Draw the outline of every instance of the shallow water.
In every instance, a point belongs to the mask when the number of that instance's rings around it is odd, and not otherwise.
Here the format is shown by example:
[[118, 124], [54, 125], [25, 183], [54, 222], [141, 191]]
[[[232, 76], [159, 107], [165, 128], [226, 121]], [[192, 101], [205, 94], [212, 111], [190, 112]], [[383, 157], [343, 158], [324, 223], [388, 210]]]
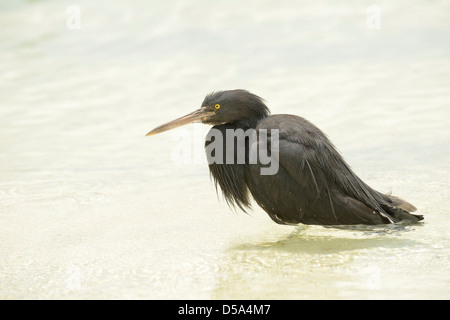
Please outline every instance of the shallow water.
[[[230, 5], [229, 1], [137, 1], [112, 5], [106, 1], [76, 1], [81, 11], [80, 30], [67, 29], [68, 3], [56, 1], [2, 1], [0, 11], [0, 299], [95, 298], [206, 299], [389, 298], [450, 298], [449, 146], [450, 136], [450, 7], [448, 2], [406, 1], [381, 1], [381, 30], [368, 30], [366, 9], [372, 2], [243, 1]], [[209, 91], [243, 87], [265, 98], [273, 113], [293, 113], [305, 117], [325, 131], [356, 172], [372, 187], [403, 197], [415, 205], [426, 220], [418, 225], [348, 228], [327, 228], [316, 226], [282, 226], [274, 224], [257, 205], [250, 215], [231, 211], [213, 188], [206, 165], [197, 159], [203, 154], [200, 127], [190, 126], [152, 137], [143, 137], [152, 127], [196, 109]], [[180, 149], [186, 160], [177, 161]]]

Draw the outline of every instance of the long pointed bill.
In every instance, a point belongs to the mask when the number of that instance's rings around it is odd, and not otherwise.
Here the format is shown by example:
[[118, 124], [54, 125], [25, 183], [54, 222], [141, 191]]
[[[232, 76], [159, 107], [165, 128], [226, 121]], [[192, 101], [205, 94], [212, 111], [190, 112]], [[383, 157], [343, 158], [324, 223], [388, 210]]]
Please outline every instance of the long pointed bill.
[[200, 108], [191, 113], [162, 125], [159, 126], [155, 128], [146, 134], [146, 136], [149, 136], [161, 133], [190, 123], [201, 121], [207, 118], [213, 114], [214, 114], [214, 112], [206, 111], [205, 110]]

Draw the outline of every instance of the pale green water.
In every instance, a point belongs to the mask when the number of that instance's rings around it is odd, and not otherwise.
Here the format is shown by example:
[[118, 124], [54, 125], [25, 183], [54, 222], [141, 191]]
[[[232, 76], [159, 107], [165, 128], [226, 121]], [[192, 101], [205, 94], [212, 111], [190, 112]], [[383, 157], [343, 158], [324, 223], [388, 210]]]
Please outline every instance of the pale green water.
[[[450, 173], [449, 157], [450, 79], [450, 6], [448, 1], [381, 1], [381, 30], [369, 30], [366, 25], [368, 1], [321, 2], [277, 1], [213, 1], [138, 1], [113, 4], [109, 1], [75, 1], [81, 10], [81, 30], [69, 30], [66, 26], [68, 1], [0, 1], [0, 298], [56, 298], [245, 299], [348, 298], [450, 298], [449, 201]], [[361, 178], [380, 191], [390, 191], [411, 201], [425, 217], [424, 223], [415, 226], [350, 229], [276, 226], [259, 207], [250, 216], [230, 211], [222, 199], [218, 199], [205, 164], [172, 164], [174, 138], [183, 133], [193, 158], [203, 149], [194, 125], [150, 138], [143, 137], [152, 127], [196, 109], [210, 90], [245, 88], [265, 98], [273, 113], [301, 114], [326, 132]]]

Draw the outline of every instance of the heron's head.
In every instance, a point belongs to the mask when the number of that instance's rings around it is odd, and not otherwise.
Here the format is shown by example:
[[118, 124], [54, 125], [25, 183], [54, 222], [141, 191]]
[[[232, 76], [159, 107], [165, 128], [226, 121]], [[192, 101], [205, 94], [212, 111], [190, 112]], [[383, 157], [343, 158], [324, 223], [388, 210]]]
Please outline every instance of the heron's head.
[[220, 91], [211, 93], [206, 96], [200, 108], [182, 117], [157, 127], [148, 133], [147, 136], [156, 134], [193, 122], [200, 122], [212, 125], [218, 125], [228, 123], [233, 123], [248, 127], [254, 126], [259, 121], [264, 118], [269, 114], [269, 110], [260, 97], [245, 90], [238, 89], [236, 90]]

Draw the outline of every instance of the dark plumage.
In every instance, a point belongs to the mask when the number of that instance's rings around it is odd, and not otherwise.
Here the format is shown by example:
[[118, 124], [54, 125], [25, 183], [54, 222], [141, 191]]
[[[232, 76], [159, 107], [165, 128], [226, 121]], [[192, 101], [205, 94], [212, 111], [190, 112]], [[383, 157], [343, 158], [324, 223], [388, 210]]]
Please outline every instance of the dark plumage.
[[258, 134], [260, 129], [267, 129], [269, 136], [273, 129], [279, 130], [279, 153], [273, 155], [279, 163], [278, 173], [271, 175], [261, 175], [261, 168], [268, 167], [259, 161], [255, 163], [249, 162], [250, 140], [247, 136], [244, 143], [245, 153], [245, 163], [210, 163], [209, 168], [216, 185], [220, 187], [228, 204], [245, 210], [250, 208], [250, 194], [275, 222], [282, 224], [292, 224], [341, 225], [364, 224], [371, 225], [393, 223], [405, 220], [414, 221], [423, 220], [422, 216], [409, 213], [416, 210], [414, 206], [399, 198], [381, 193], [371, 188], [355, 174], [323, 132], [311, 123], [303, 118], [293, 115], [269, 115], [269, 110], [261, 98], [244, 90], [232, 90], [211, 93], [204, 100], [200, 109], [186, 116], [154, 129], [148, 135], [159, 133], [180, 125], [195, 121], [214, 125], [207, 137], [205, 147], [213, 143], [212, 134], [219, 131], [224, 133], [223, 156], [225, 161], [226, 153], [233, 152], [236, 158], [236, 150], [226, 150], [226, 129], [256, 129], [256, 144], [261, 147], [272, 140]]

